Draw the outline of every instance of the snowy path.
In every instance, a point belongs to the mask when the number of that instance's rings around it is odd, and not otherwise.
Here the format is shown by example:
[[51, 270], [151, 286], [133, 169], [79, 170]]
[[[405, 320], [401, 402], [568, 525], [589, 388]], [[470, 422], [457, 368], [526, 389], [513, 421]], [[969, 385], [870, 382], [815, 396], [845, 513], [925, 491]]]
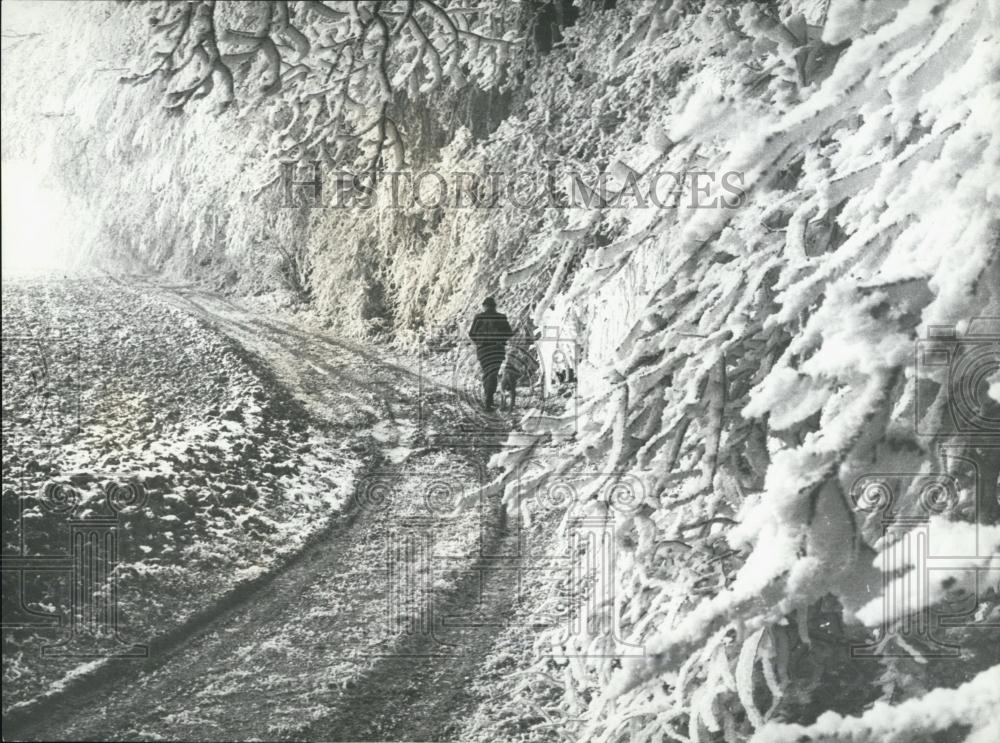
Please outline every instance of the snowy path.
[[[160, 288], [170, 301], [219, 327], [265, 361], [314, 416], [340, 431], [365, 460], [368, 468], [342, 518], [304, 554], [239, 605], [223, 611], [195, 635], [144, 662], [124, 661], [118, 681], [72, 698], [15, 734], [13, 739], [48, 740], [154, 739], [211, 740], [308, 738], [326, 740], [447, 739], [454, 736], [478, 702], [467, 684], [517, 604], [517, 572], [503, 569], [511, 538], [504, 534], [496, 512], [470, 513], [457, 518], [444, 518], [432, 499], [450, 497], [454, 488], [476, 488], [488, 452], [481, 449], [410, 448], [417, 425], [419, 381], [413, 369], [386, 362], [361, 347], [248, 312], [223, 299], [185, 287]], [[452, 419], [464, 415], [460, 405], [447, 403], [447, 395], [429, 416]], [[423, 550], [433, 534], [433, 552]]]

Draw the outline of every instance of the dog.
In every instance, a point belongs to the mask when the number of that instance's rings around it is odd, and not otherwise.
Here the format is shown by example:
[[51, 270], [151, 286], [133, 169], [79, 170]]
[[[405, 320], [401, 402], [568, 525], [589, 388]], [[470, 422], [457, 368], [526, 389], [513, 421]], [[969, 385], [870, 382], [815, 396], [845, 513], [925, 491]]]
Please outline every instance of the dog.
[[506, 362], [502, 370], [500, 378], [500, 408], [511, 410], [515, 407], [516, 401], [517, 387], [519, 380], [519, 375], [513, 364]]

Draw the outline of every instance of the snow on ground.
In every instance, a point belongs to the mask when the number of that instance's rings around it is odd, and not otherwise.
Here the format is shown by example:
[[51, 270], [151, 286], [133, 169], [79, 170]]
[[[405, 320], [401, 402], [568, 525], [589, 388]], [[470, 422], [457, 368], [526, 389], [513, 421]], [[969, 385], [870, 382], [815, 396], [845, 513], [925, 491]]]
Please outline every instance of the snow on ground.
[[[344, 503], [360, 464], [358, 455], [335, 444], [244, 350], [200, 321], [151, 295], [110, 280], [79, 279], [55, 281], [37, 279], [3, 282], [3, 559], [47, 556], [67, 561], [71, 519], [114, 518], [119, 564], [116, 572], [118, 649], [148, 642], [218, 599], [236, 584], [269, 571], [298, 550]], [[58, 686], [58, 679], [93, 658], [42, 654], [70, 636], [70, 572], [4, 571], [4, 616], [25, 624], [4, 633], [4, 709]]]
[[[137, 460], [150, 469], [158, 462], [147, 450], [184, 455], [168, 469], [175, 486], [187, 482], [189, 469], [204, 470], [202, 440], [226, 441], [226, 453], [257, 447], [259, 492], [270, 482], [290, 500], [294, 483], [312, 482], [314, 498], [350, 492], [344, 514], [245, 601], [219, 608], [198, 632], [187, 633], [138, 673], [47, 705], [18, 730], [26, 739], [210, 739], [268, 737], [391, 739], [404, 735], [432, 737], [458, 732], [490, 691], [473, 683], [511, 612], [530, 617], [518, 584], [524, 578], [537, 594], [540, 582], [506, 564], [519, 546], [519, 529], [504, 529], [498, 501], [481, 498], [488, 448], [435, 442], [431, 431], [454, 433], [480, 424], [468, 399], [423, 377], [411, 358], [388, 358], [381, 349], [360, 347], [271, 312], [258, 313], [196, 288], [149, 286], [125, 294], [141, 307], [142, 319], [129, 317], [130, 337], [154, 334], [160, 347], [171, 342], [169, 327], [195, 319], [183, 350], [200, 346], [202, 375], [190, 368], [182, 420], [187, 449], [168, 436], [135, 440], [139, 452], [120, 455], [120, 467]], [[144, 597], [197, 592], [210, 582], [235, 581], [267, 568], [267, 563], [237, 560], [243, 542], [216, 547], [261, 513], [241, 513], [192, 528], [193, 519], [166, 512], [148, 520], [129, 566], [146, 581]], [[230, 383], [222, 391], [233, 398], [245, 384], [264, 388], [250, 426], [217, 425], [200, 412], [218, 403], [223, 411], [243, 403], [227, 399], [224, 406], [200, 390], [199, 381], [224, 367]], [[173, 539], [186, 528], [197, 533], [198, 559], [192, 570], [178, 563], [178, 552], [155, 551], [152, 530]], [[247, 349], [235, 362], [219, 363], [230, 345], [203, 325], [208, 322]], [[363, 470], [344, 473], [328, 462], [330, 450], [363, 460]], [[304, 515], [288, 510], [266, 515], [276, 533], [291, 534], [286, 522]], [[21, 653], [21, 664], [38, 676], [38, 647]], [[100, 436], [124, 427], [128, 420], [105, 416]], [[529, 637], [529, 624], [505, 633], [514, 644]], [[232, 476], [225, 463], [214, 461], [213, 480]], [[477, 499], [481, 508], [455, 512], [453, 503]], [[145, 374], [140, 364], [130, 375], [137, 389]], [[94, 309], [127, 314], [99, 302]], [[164, 502], [173, 503], [174, 490], [165, 487]], [[414, 700], [414, 708], [393, 703], [401, 698]], [[97, 702], [104, 711], [99, 717], [89, 713]], [[275, 545], [264, 535], [257, 547]], [[315, 527], [309, 520], [296, 537]], [[302, 543], [288, 539], [289, 552]], [[184, 377], [179, 368], [168, 379]]]

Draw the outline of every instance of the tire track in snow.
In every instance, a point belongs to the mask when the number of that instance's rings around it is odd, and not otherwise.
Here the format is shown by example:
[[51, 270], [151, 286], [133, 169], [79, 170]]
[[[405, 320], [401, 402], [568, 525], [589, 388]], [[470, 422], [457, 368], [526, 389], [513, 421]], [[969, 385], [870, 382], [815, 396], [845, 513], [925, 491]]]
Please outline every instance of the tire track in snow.
[[[478, 700], [465, 688], [515, 606], [517, 575], [502, 558], [513, 550], [512, 537], [504, 534], [499, 513], [475, 513], [435, 524], [435, 537], [452, 548], [449, 568], [433, 572], [419, 550], [402, 560], [404, 574], [428, 578], [396, 615], [387, 611], [386, 600], [393, 587], [385, 567], [389, 552], [399, 552], [398, 526], [411, 520], [426, 522], [426, 478], [477, 484], [487, 452], [482, 450], [422, 451], [401, 458], [405, 436], [416, 429], [419, 382], [410, 369], [381, 359], [361, 346], [246, 312], [229, 301], [188, 287], [151, 288], [182, 309], [211, 323], [262, 359], [308, 410], [350, 438], [359, 436], [348, 423], [361, 405], [397, 428], [397, 435], [364, 436], [368, 472], [390, 478], [395, 494], [388, 502], [369, 502], [360, 491], [341, 517], [291, 564], [192, 634], [139, 666], [123, 667], [121, 680], [69, 697], [30, 726], [7, 732], [22, 740], [174, 739], [185, 740], [321, 738], [327, 740], [441, 739], [456, 731]], [[428, 605], [442, 616], [466, 618], [453, 626], [435, 625], [436, 633], [410, 631], [426, 618]], [[461, 409], [445, 406], [439, 414], [461, 416]], [[382, 449], [395, 453], [387, 462]]]

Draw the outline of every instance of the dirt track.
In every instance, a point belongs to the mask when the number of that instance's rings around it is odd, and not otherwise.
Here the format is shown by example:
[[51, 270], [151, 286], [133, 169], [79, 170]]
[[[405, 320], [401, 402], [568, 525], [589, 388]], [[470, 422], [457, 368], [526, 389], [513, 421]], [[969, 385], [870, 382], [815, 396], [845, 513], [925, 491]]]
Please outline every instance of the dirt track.
[[517, 605], [517, 571], [509, 568], [513, 548], [494, 506], [453, 517], [447, 515], [446, 503], [456, 492], [480, 485], [488, 449], [421, 445], [420, 433], [427, 425], [444, 432], [462, 423], [466, 410], [447, 389], [427, 390], [413, 369], [379, 359], [360, 347], [283, 322], [254, 315], [221, 298], [183, 287], [155, 288], [176, 305], [214, 324], [264, 361], [313, 416], [342, 431], [369, 466], [342, 518], [298, 559], [239, 604], [220, 612], [201, 631], [145, 661], [121, 660], [121, 677], [51, 708], [31, 724], [5, 732], [5, 739], [44, 740], [171, 739], [187, 740], [292, 739], [335, 740], [452, 740], [478, 701], [468, 682]]

